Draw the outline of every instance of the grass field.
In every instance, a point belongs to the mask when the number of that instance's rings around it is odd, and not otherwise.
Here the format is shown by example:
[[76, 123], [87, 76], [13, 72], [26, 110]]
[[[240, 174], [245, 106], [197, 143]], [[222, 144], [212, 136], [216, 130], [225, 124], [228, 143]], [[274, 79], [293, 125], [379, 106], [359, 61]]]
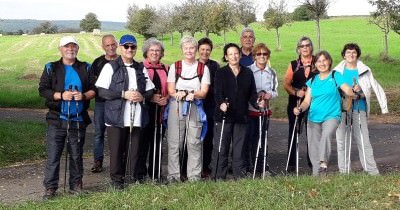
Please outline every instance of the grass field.
[[[56, 35], [32, 36], [6, 36], [0, 37], [0, 80], [0, 107], [11, 107], [44, 108], [43, 101], [37, 94], [38, 80], [43, 70], [43, 66], [48, 62], [56, 60], [60, 58], [57, 48], [61, 34]], [[362, 48], [362, 58], [373, 70], [375, 76], [387, 90], [389, 97], [389, 110], [395, 114], [400, 114], [400, 107], [394, 100], [399, 98], [398, 93], [394, 90], [400, 87], [400, 76], [398, 72], [400, 52], [400, 36], [394, 33], [389, 33], [389, 41], [390, 45], [389, 54], [395, 60], [385, 63], [380, 61], [379, 56], [383, 49], [383, 35], [375, 25], [369, 24], [367, 18], [354, 17], [352, 18], [334, 18], [321, 21], [321, 48], [330, 51], [336, 64], [340, 61], [340, 52], [344, 44], [348, 42], [357, 42]], [[252, 25], [256, 33], [256, 42], [266, 42], [272, 50], [271, 61], [272, 65], [278, 72], [280, 85], [279, 92], [280, 96], [272, 104], [275, 117], [285, 117], [286, 113], [287, 94], [282, 87], [283, 77], [289, 62], [297, 57], [295, 50], [297, 40], [303, 35], [311, 37], [316, 44], [315, 33], [315, 22], [310, 21], [306, 22], [295, 22], [281, 29], [281, 51], [275, 51], [276, 40], [274, 31], [268, 31], [257, 23]], [[74, 34], [80, 44], [79, 60], [91, 62], [102, 53], [100, 46], [101, 37], [90, 34]], [[166, 50], [163, 62], [170, 64], [177, 60], [182, 58], [179, 46], [180, 34], [174, 33], [174, 45], [171, 45], [169, 35], [162, 37]], [[210, 35], [215, 46], [212, 56], [214, 60], [221, 62], [223, 44], [223, 36]], [[231, 31], [227, 33], [227, 42], [239, 42], [241, 27], [238, 27], [237, 31]], [[136, 60], [143, 61], [141, 48], [136, 55]], [[111, 32], [118, 38], [127, 31]], [[372, 113], [378, 113], [376, 102], [372, 107]], [[139, 49], [142, 45], [143, 37], [138, 35]], [[204, 34], [196, 33], [196, 39], [202, 38]]]
[[400, 183], [397, 174], [376, 177], [357, 174], [359, 175], [318, 177], [302, 176], [298, 178], [281, 176], [262, 180], [247, 180], [220, 182], [207, 182], [176, 184], [172, 186], [148, 184], [133, 186], [123, 191], [117, 191], [111, 190], [106, 193], [98, 193], [88, 194], [76, 197], [66, 196], [48, 202], [24, 203], [14, 207], [17, 209], [286, 209], [400, 209]]

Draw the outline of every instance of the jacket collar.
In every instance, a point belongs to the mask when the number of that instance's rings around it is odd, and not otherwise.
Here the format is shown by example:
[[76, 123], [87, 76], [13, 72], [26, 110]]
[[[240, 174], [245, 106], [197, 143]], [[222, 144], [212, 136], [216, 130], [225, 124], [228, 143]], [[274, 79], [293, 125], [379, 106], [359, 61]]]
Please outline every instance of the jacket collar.
[[[359, 60], [358, 59], [357, 64], [358, 74], [361, 75], [368, 71], [370, 71], [370, 68], [361, 61]], [[340, 72], [342, 75], [345, 67], [346, 62], [347, 61], [343, 60], [333, 69], [336, 71]]]

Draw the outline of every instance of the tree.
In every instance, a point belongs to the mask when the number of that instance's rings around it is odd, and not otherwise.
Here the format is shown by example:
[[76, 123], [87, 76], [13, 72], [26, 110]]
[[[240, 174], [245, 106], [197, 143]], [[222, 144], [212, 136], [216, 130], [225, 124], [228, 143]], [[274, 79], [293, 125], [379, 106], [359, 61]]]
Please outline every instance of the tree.
[[264, 14], [264, 21], [265, 25], [268, 30], [275, 29], [277, 38], [277, 50], [281, 50], [280, 39], [280, 35], [279, 28], [286, 24], [290, 22], [290, 17], [288, 12], [287, 11], [287, 7], [285, 1], [286, 0], [280, 0], [279, 4], [275, 2], [271, 2], [267, 10]]
[[133, 32], [136, 33], [143, 35], [146, 39], [156, 36], [156, 34], [150, 32], [150, 28], [156, 20], [158, 20], [156, 9], [148, 5], [146, 5], [144, 9], [139, 9], [136, 5], [132, 4], [134, 5], [128, 7], [128, 15], [127, 28]]
[[157, 13], [158, 15], [158, 20], [154, 22], [153, 23], [147, 31], [150, 34], [154, 34], [161, 35], [161, 40], [163, 39], [163, 35], [169, 33], [171, 33], [171, 45], [173, 45], [173, 39], [172, 34], [174, 31], [171, 25], [172, 23], [172, 17], [170, 13], [171, 9], [162, 8], [164, 9], [159, 9]]
[[84, 20], [83, 18], [80, 22], [80, 28], [85, 31], [92, 32], [94, 28], [95, 29], [101, 29], [101, 22], [97, 19], [97, 15], [95, 13], [89, 12], [91, 13], [86, 14]]
[[55, 24], [54, 26], [50, 21], [44, 21], [38, 26], [34, 28], [33, 28], [31, 33], [34, 34], [46, 33], [47, 34], [54, 34], [58, 32], [58, 28]]
[[234, 5], [227, 0], [222, 0], [218, 2], [218, 6], [216, 12], [221, 15], [219, 15], [217, 20], [216, 21], [216, 27], [219, 31], [223, 31], [224, 41], [224, 46], [226, 43], [226, 31], [230, 30], [231, 29], [236, 30], [235, 25], [236, 27], [237, 19], [234, 9]]
[[304, 6], [312, 13], [314, 18], [316, 22], [317, 33], [318, 49], [319, 51], [320, 49], [320, 19], [327, 13], [327, 9], [329, 5], [329, 1], [327, 0], [304, 0], [303, 3]]
[[236, 14], [241, 25], [245, 26], [243, 27], [248, 27], [250, 23], [256, 22], [256, 8], [254, 4], [253, 0], [235, 0], [234, 3]]
[[292, 20], [295, 21], [308, 21], [312, 19], [313, 18], [310, 11], [308, 9], [305, 5], [301, 5], [295, 9], [292, 14]]
[[400, 34], [399, 30], [400, 28], [400, 14], [399, 16], [400, 8], [399, 10], [400, 4], [400, 0], [369, 0], [369, 3], [375, 6], [376, 6], [376, 11], [372, 12], [371, 14], [371, 18], [370, 22], [374, 24], [379, 27], [384, 34], [385, 45], [384, 54], [384, 55], [388, 55], [388, 35], [391, 29]]

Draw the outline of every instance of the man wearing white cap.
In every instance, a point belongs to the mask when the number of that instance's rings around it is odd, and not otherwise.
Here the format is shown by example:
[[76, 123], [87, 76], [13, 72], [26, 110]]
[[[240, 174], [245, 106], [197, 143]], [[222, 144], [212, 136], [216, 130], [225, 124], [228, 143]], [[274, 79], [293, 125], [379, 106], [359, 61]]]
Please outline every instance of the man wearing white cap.
[[46, 116], [46, 120], [48, 125], [46, 133], [46, 148], [47, 160], [43, 182], [45, 189], [44, 199], [48, 199], [54, 197], [58, 188], [60, 161], [65, 144], [68, 158], [69, 174], [69, 192], [74, 194], [82, 192], [83, 162], [82, 157], [86, 128], [91, 122], [87, 110], [89, 106], [90, 99], [95, 96], [93, 75], [89, 63], [78, 61], [77, 57], [79, 46], [75, 38], [71, 36], [66, 36], [61, 38], [59, 45], [59, 50], [62, 57], [58, 61], [50, 62], [46, 64], [39, 83], [39, 92], [40, 96], [46, 99], [46, 106], [50, 109]]
[[145, 127], [149, 120], [147, 105], [152, 98], [154, 85], [151, 81], [147, 72], [143, 68], [143, 64], [140, 64], [133, 59], [136, 54], [137, 46], [137, 42], [134, 36], [128, 34], [121, 37], [119, 43], [119, 48], [121, 55], [116, 59], [105, 64], [97, 80], [96, 84], [99, 96], [105, 99], [105, 121], [107, 128], [110, 152], [110, 169], [111, 183], [116, 189], [121, 189], [128, 184], [134, 183], [135, 171], [138, 161], [141, 127]]

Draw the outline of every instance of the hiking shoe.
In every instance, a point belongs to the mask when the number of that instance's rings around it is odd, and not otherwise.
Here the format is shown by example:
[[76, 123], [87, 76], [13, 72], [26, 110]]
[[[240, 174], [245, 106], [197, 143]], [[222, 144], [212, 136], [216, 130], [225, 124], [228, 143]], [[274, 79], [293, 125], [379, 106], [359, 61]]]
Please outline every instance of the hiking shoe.
[[70, 188], [69, 193], [72, 194], [77, 195], [83, 193], [82, 184], [82, 182], [79, 182], [77, 183], [71, 187]]
[[51, 199], [55, 197], [57, 193], [56, 194], [57, 188], [49, 188], [47, 189], [46, 189], [44, 194], [43, 196], [43, 200], [47, 200]]
[[327, 167], [320, 167], [318, 173], [319, 171], [319, 176], [326, 176], [327, 174]]
[[102, 162], [103, 161], [97, 160], [94, 162], [92, 169], [91, 167], [91, 172], [95, 173], [99, 173], [103, 171]]

